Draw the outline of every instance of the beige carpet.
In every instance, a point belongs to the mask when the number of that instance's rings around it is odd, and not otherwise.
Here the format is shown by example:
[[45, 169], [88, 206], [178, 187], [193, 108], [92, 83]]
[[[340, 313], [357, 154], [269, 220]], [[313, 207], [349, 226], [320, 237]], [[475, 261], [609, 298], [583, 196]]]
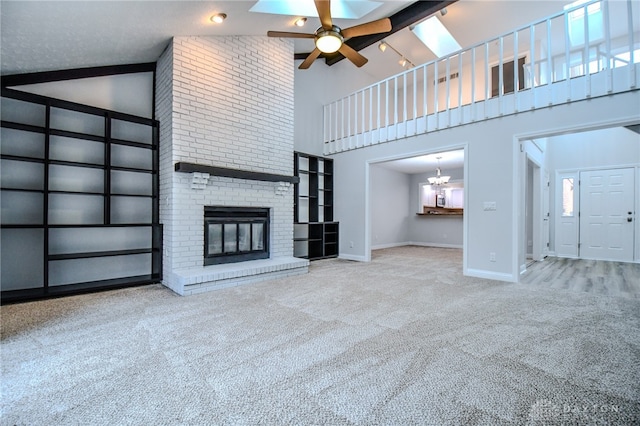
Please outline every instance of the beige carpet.
[[472, 278], [461, 276], [462, 251], [411, 247], [375, 251], [373, 261], [369, 264], [335, 260], [313, 262], [309, 274], [182, 298], [158, 285], [2, 307], [2, 425], [55, 425], [356, 424], [433, 424], [638, 424], [640, 420], [640, 300]]

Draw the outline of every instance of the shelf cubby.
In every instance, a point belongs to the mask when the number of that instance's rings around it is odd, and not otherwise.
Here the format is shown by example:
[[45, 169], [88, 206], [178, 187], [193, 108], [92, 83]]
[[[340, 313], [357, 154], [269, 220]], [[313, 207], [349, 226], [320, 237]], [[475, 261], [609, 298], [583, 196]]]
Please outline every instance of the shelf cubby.
[[338, 256], [338, 223], [333, 221], [333, 160], [307, 154], [296, 152], [294, 156], [294, 174], [300, 178], [300, 182], [294, 186], [294, 256], [310, 259], [318, 259]]

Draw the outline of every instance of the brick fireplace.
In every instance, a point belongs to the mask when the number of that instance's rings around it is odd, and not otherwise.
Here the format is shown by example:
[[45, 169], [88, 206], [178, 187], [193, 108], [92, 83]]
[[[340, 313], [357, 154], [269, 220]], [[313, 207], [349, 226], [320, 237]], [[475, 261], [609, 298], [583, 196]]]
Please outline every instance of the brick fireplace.
[[[293, 257], [293, 80], [293, 46], [289, 41], [257, 36], [225, 36], [221, 37], [175, 37], [158, 62], [156, 80], [157, 93], [156, 114], [160, 124], [160, 220], [164, 227], [163, 284], [183, 295], [307, 272], [308, 261]], [[205, 234], [203, 230], [205, 211], [212, 206], [267, 210], [269, 215], [267, 258], [230, 263], [205, 265]]]

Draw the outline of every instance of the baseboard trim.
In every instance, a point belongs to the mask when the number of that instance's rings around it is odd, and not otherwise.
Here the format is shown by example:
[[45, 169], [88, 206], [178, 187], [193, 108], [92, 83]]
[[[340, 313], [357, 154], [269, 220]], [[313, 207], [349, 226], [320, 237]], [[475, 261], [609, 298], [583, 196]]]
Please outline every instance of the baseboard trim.
[[409, 245], [423, 246], [425, 247], [444, 248], [463, 249], [463, 245], [461, 244], [447, 244], [435, 243], [415, 242], [410, 242]]
[[442, 248], [447, 248], [462, 249], [464, 245], [454, 244], [444, 244], [424, 242], [419, 242], [407, 241], [409, 242], [391, 243], [387, 244], [383, 244], [372, 246], [372, 250], [391, 248], [405, 246], [412, 246], [410, 245], [417, 246], [427, 247]]
[[464, 273], [464, 275], [480, 278], [488, 279], [507, 282], [518, 282], [517, 278], [510, 274], [506, 273], [502, 273], [483, 270], [473, 269], [467, 269]]
[[394, 243], [382, 244], [376, 245], [371, 247], [372, 250], [376, 250], [383, 249], [398, 247], [404, 246], [411, 245], [411, 242], [402, 242], [398, 243]]
[[367, 262], [367, 261], [366, 257], [362, 256], [346, 254], [340, 253], [337, 259], [354, 261], [363, 262]]

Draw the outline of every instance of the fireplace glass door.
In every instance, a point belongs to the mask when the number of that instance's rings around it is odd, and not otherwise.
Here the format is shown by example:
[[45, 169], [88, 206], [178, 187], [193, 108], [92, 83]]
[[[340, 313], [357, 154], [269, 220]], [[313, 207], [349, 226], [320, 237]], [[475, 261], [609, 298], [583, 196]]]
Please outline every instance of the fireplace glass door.
[[249, 260], [268, 258], [268, 231], [269, 210], [262, 208], [246, 208], [206, 207], [205, 212], [205, 248], [204, 265], [239, 262]]

